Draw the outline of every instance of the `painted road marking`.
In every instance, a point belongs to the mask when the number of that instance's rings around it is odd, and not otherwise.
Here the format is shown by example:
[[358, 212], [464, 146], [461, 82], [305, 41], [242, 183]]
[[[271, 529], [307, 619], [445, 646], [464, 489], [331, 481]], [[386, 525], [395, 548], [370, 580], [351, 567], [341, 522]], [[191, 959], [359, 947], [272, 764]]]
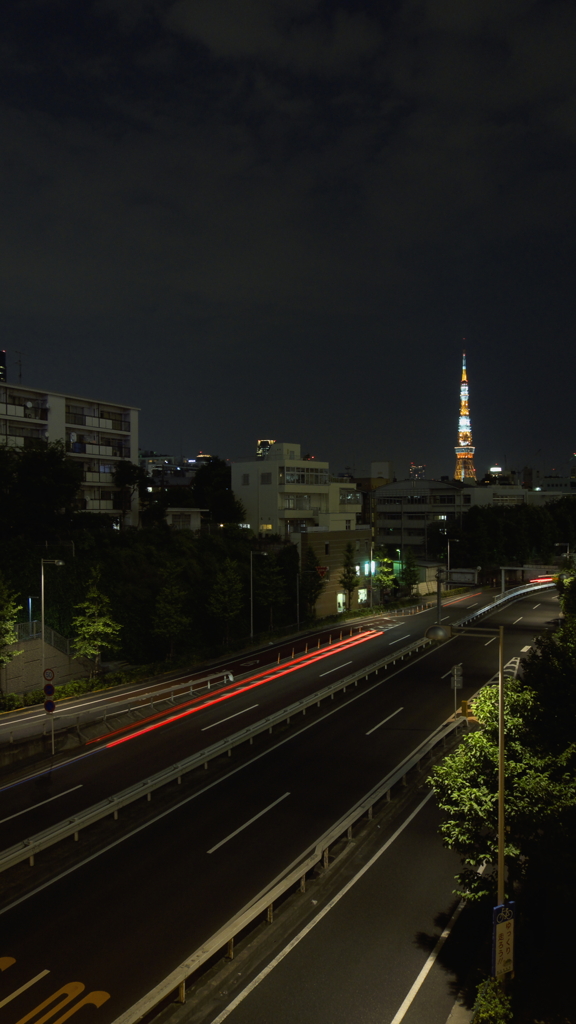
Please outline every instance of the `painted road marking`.
[[542, 605], [540, 603], [538, 604], [534, 606], [533, 605], [533, 610], [535, 610]]
[[523, 617], [524, 616], [520, 616], [520, 617], [515, 620], [514, 620], [513, 624], [515, 624], [520, 621]]
[[246, 822], [233, 832], [207, 851], [208, 855], [214, 852], [237, 835], [242, 831], [269, 811], [290, 795], [290, 792], [287, 792], [273, 802]]
[[0, 1004], [0, 1009], [2, 1008], [45, 976], [51, 972], [47, 968], [30, 980], [1, 1001]]
[[237, 716], [245, 713], [259, 706], [258, 703], [254, 705], [244, 709], [217, 722], [202, 728], [201, 731], [206, 731], [220, 724], [222, 724]]
[[1, 820], [0, 821], [0, 825], [14, 818], [46, 804], [78, 789], [82, 787], [83, 784], [79, 784], [71, 788], [36, 804], [17, 812]]
[[524, 646], [521, 650], [521, 653], [525, 653], [531, 650], [531, 646], [530, 645], [526, 645], [528, 646]]
[[401, 834], [430, 799], [433, 794], [431, 790], [429, 793], [381, 848], [318, 914], [312, 921], [308, 923], [268, 965], [247, 986], [210, 1024], [221, 1024], [229, 1015], [278, 964], [283, 960], [332, 909], [348, 892], [352, 887], [373, 865]]
[[443, 617], [442, 616], [441, 621], [444, 621], [448, 619], [449, 617], [449, 615]]
[[475, 603], [469, 605], [468, 607], [471, 608], [478, 606], [479, 602], [475, 602]]
[[404, 709], [400, 707], [393, 713], [368, 731], [365, 735], [369, 735], [380, 727]]
[[390, 1024], [399, 1024], [403, 1021], [408, 1010], [435, 962], [445, 942], [465, 905], [466, 900], [461, 900], [453, 914], [451, 919], [439, 938], [434, 948], [410, 989], [399, 1009], [393, 1018]]
[[390, 641], [390, 645], [394, 644], [410, 637], [411, 635], [409, 634], [407, 635], [396, 639], [392, 641]]
[[353, 663], [350, 661], [346, 663], [345, 663], [320, 674], [320, 678], [336, 670], [345, 667]]
[[485, 643], [484, 646], [486, 646], [493, 642], [496, 638], [497, 637], [493, 637]]

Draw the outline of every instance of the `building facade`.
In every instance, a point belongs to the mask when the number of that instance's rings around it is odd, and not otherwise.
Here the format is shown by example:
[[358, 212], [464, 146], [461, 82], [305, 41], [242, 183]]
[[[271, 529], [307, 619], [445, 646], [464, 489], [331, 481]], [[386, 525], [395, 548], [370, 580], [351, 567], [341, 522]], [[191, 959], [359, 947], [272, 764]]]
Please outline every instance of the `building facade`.
[[266, 453], [256, 458], [232, 462], [232, 490], [246, 510], [246, 524], [257, 534], [279, 534], [282, 538], [316, 529], [332, 531], [354, 531], [362, 509], [362, 497], [355, 484], [346, 478], [331, 477], [328, 462], [302, 458], [300, 445], [294, 443], [274, 442]]
[[[24, 448], [38, 440], [50, 442], [63, 440], [68, 457], [82, 465], [83, 475], [79, 498], [79, 507], [87, 511], [102, 513], [118, 518], [122, 514], [119, 509], [118, 490], [114, 485], [113, 479], [116, 468], [122, 460], [138, 463], [138, 411], [135, 407], [15, 385], [0, 384], [0, 443], [9, 447]], [[131, 499], [131, 508], [124, 518], [129, 525], [138, 526], [138, 494], [136, 489]]]

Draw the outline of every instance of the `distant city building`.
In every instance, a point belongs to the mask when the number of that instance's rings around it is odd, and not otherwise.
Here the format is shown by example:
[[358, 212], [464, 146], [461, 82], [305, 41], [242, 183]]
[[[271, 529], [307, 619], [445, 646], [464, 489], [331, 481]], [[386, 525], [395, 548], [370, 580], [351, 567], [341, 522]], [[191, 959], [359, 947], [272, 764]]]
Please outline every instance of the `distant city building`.
[[[119, 463], [124, 460], [136, 463], [138, 459], [138, 409], [130, 406], [3, 383], [0, 387], [0, 444], [15, 448], [24, 448], [39, 440], [50, 442], [60, 440], [64, 442], [67, 454], [73, 461], [81, 463], [83, 470], [83, 479], [80, 490], [80, 507], [87, 511], [105, 513], [116, 518], [122, 515], [119, 491], [114, 484], [114, 474]], [[137, 526], [140, 512], [137, 487], [131, 499], [131, 508], [125, 517], [130, 525]]]
[[466, 363], [466, 353], [463, 351], [461, 384], [460, 389], [460, 409], [458, 429], [458, 443], [455, 449], [456, 461], [454, 479], [463, 482], [476, 480], [476, 473], [473, 462], [475, 449], [472, 443], [472, 437], [469, 407], [469, 392]]
[[7, 379], [6, 370], [6, 351], [1, 349], [0, 354], [0, 383], [5, 383]]
[[418, 465], [412, 462], [411, 461], [409, 468], [409, 479], [414, 480], [421, 480], [425, 479], [426, 475], [426, 465]]
[[275, 440], [267, 439], [257, 440], [256, 458], [261, 458], [265, 457], [270, 451], [271, 447], [276, 443]]

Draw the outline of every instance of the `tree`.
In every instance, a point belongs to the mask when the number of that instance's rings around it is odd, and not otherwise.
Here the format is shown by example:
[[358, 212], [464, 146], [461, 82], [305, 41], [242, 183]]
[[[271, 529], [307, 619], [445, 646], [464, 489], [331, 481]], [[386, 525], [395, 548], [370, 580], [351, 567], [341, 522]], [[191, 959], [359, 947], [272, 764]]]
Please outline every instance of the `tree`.
[[242, 582], [237, 562], [230, 558], [226, 558], [217, 573], [207, 603], [208, 610], [216, 619], [221, 619], [225, 622], [224, 639], [225, 644], [229, 643], [230, 623], [241, 614], [244, 602]]
[[359, 577], [356, 572], [355, 555], [352, 543], [348, 542], [345, 549], [343, 567], [339, 580], [340, 585], [347, 591], [347, 604], [348, 610], [350, 610], [352, 594], [360, 582]]
[[0, 527], [3, 536], [33, 535], [35, 540], [42, 540], [63, 526], [69, 525], [72, 514], [77, 508], [77, 497], [82, 478], [82, 467], [67, 457], [63, 441], [46, 442], [39, 440], [21, 450], [0, 446]]
[[198, 469], [195, 476], [193, 490], [195, 507], [208, 509], [212, 521], [218, 523], [237, 523], [245, 521], [245, 510], [241, 502], [236, 499], [231, 487], [231, 470], [224, 460], [214, 456], [210, 461]]
[[18, 641], [16, 626], [17, 615], [23, 606], [17, 604], [15, 596], [8, 586], [2, 575], [0, 575], [0, 666], [4, 667], [12, 661], [15, 657], [23, 652], [19, 650], [8, 650], [9, 647]]
[[321, 564], [314, 550], [310, 547], [306, 547], [304, 556], [302, 560], [302, 567], [300, 572], [299, 589], [301, 602], [305, 611], [306, 617], [313, 618], [315, 615], [315, 606], [326, 585], [327, 580], [318, 573], [317, 569]]
[[563, 613], [567, 617], [572, 617], [576, 616], [576, 576], [572, 576], [564, 578], [560, 594], [560, 601]]
[[420, 579], [420, 573], [411, 547], [405, 548], [403, 565], [400, 574], [400, 581], [402, 585], [408, 588], [409, 596], [412, 596], [414, 589], [417, 585]]
[[92, 570], [85, 600], [76, 605], [75, 610], [79, 613], [72, 619], [72, 627], [76, 635], [72, 642], [72, 649], [76, 655], [92, 661], [91, 677], [99, 672], [102, 649], [117, 650], [119, 646], [118, 641], [119, 632], [122, 627], [110, 617], [110, 600], [99, 590], [100, 570], [96, 568]]
[[254, 595], [256, 602], [267, 607], [269, 611], [269, 630], [273, 629], [273, 613], [275, 605], [284, 603], [287, 598], [285, 583], [282, 572], [273, 555], [269, 554], [267, 558], [262, 558], [257, 560], [258, 567], [254, 566]]
[[377, 567], [373, 577], [373, 582], [382, 591], [386, 593], [392, 590], [395, 584], [396, 580], [393, 560], [388, 557], [384, 549], [376, 549], [374, 553], [374, 557], [377, 563]]
[[[576, 744], [572, 741], [561, 751], [550, 752], [542, 728], [542, 708], [535, 691], [522, 680], [507, 679], [504, 686], [505, 746], [505, 774], [506, 856], [508, 897], [531, 876], [541, 878], [543, 864], [554, 861], [558, 864], [571, 849], [574, 841], [574, 812], [576, 808]], [[480, 731], [467, 734], [458, 748], [433, 769], [430, 780], [444, 817], [440, 830], [446, 846], [459, 852], [464, 868], [458, 877], [460, 894], [474, 900], [496, 893], [495, 870], [478, 873], [483, 864], [493, 865], [497, 862], [498, 778], [498, 688], [486, 686], [475, 700], [475, 713], [481, 725]]]
[[168, 658], [173, 660], [176, 641], [181, 638], [190, 627], [190, 619], [181, 609], [188, 592], [178, 583], [180, 572], [178, 567], [169, 567], [161, 572], [164, 582], [156, 601], [152, 631], [156, 635], [168, 641]]
[[122, 460], [116, 466], [113, 478], [115, 486], [119, 489], [118, 495], [119, 507], [121, 512], [120, 523], [122, 529], [125, 524], [125, 517], [131, 510], [133, 496], [138, 491], [143, 498], [142, 490], [146, 495], [145, 487], [147, 479], [145, 471], [141, 467], [126, 460]]

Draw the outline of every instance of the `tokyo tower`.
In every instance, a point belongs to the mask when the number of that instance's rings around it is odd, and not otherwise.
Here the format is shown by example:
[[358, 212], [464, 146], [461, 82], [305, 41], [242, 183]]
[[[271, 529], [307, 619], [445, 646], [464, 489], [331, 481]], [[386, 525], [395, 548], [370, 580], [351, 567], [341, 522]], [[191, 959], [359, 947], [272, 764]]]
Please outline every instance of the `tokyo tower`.
[[469, 393], [466, 363], [466, 353], [463, 352], [461, 385], [460, 386], [460, 410], [458, 432], [458, 443], [455, 447], [456, 461], [454, 479], [461, 481], [476, 481], [476, 473], [473, 462], [475, 449], [472, 443], [472, 438], [469, 408]]

